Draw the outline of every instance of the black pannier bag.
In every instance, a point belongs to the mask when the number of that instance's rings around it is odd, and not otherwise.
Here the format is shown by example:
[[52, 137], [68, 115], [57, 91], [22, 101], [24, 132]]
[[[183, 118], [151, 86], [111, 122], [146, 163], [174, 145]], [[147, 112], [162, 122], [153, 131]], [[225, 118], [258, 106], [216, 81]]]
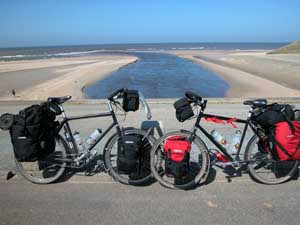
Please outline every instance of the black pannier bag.
[[117, 167], [119, 172], [129, 174], [138, 172], [140, 160], [140, 152], [142, 144], [142, 140], [141, 137], [134, 135], [127, 135], [125, 136], [124, 136], [118, 140]]
[[[30, 137], [28, 132], [26, 128], [25, 118], [19, 115], [15, 115], [14, 118], [14, 124], [11, 126], [10, 131], [11, 140], [13, 147], [15, 158], [20, 161], [33, 161], [37, 159], [37, 153], [42, 150], [38, 140], [39, 138], [40, 137], [34, 138]], [[34, 130], [38, 133], [39, 133], [40, 128], [37, 124]]]
[[139, 106], [139, 95], [137, 90], [125, 90], [123, 96], [123, 109], [127, 112], [131, 111], [135, 111], [138, 110]]
[[292, 123], [290, 122], [294, 120], [294, 112], [291, 106], [287, 104], [279, 104], [275, 103], [275, 104], [268, 105], [262, 108], [257, 109], [253, 112], [253, 116], [252, 120], [253, 122], [258, 124], [264, 129], [269, 132], [269, 129], [274, 127], [277, 123], [285, 121], [289, 123], [292, 128]]
[[34, 161], [38, 159], [46, 156], [51, 153], [55, 150], [55, 115], [48, 113], [47, 105], [33, 105], [22, 110], [18, 114], [14, 116], [14, 122], [10, 129], [11, 140], [14, 150], [15, 158], [20, 161]]
[[194, 113], [191, 106], [190, 107], [190, 103], [187, 98], [182, 98], [178, 100], [174, 103], [174, 107], [176, 110], [176, 117], [178, 121], [183, 122], [188, 119], [195, 115], [194, 114]]

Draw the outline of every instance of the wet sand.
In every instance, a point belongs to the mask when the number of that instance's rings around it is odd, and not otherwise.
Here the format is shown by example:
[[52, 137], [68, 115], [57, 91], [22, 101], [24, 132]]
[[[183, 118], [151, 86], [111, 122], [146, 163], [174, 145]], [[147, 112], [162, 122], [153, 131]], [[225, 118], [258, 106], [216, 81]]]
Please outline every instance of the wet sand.
[[227, 94], [228, 97], [300, 97], [300, 54], [292, 54], [266, 55], [266, 51], [219, 51], [173, 51], [172, 53], [200, 64], [221, 76], [230, 83], [231, 87]]
[[[84, 96], [82, 89], [87, 85], [103, 78], [113, 71], [118, 69], [123, 66], [136, 61], [137, 57], [131, 56], [107, 55], [103, 56], [87, 57], [65, 58], [60, 58], [40, 60], [6, 62], [0, 62], [0, 100], [44, 100], [49, 96], [55, 96], [72, 95], [73, 99], [82, 99]], [[15, 97], [11, 95], [11, 90], [16, 89], [16, 95]]]

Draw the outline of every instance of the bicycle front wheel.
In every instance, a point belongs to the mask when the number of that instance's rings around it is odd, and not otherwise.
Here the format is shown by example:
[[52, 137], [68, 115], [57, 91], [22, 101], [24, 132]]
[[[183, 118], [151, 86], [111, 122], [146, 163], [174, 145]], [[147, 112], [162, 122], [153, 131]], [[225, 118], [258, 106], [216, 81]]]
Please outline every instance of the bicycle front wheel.
[[199, 137], [195, 137], [191, 144], [191, 149], [189, 157], [188, 168], [189, 168], [187, 174], [183, 177], [170, 176], [166, 172], [166, 156], [164, 150], [165, 142], [170, 138], [179, 136], [189, 140], [191, 133], [178, 131], [179, 132], [174, 132], [168, 133], [164, 135], [158, 140], [154, 146], [151, 151], [151, 170], [155, 178], [164, 186], [168, 188], [175, 189], [189, 189], [194, 187], [199, 184], [201, 180], [206, 180], [209, 170], [210, 165], [210, 161], [207, 147], [204, 143]]
[[26, 179], [33, 183], [40, 184], [47, 184], [52, 183], [58, 180], [63, 174], [66, 168], [66, 161], [64, 160], [67, 156], [67, 150], [68, 146], [62, 137], [60, 135], [55, 139], [56, 143], [55, 151], [43, 158], [35, 161], [29, 162], [17, 161], [19, 160], [15, 159], [16, 166], [18, 170], [22, 175]]
[[255, 134], [250, 140], [247, 145], [245, 152], [245, 161], [248, 161], [248, 170], [250, 175], [254, 180], [264, 184], [268, 184], [270, 185], [275, 184], [279, 184], [287, 181], [291, 179], [297, 170], [298, 169], [299, 161], [279, 161], [272, 159], [265, 150], [258, 146], [259, 138]]
[[150, 151], [155, 142], [155, 138], [148, 134], [146, 131], [138, 129], [131, 128], [129, 129], [125, 129], [122, 133], [123, 136], [131, 135], [140, 137], [142, 140], [141, 150], [139, 158], [140, 163], [139, 164], [139, 169], [135, 172], [128, 173], [124, 173], [118, 170], [117, 160], [118, 154], [118, 143], [119, 137], [117, 133], [112, 136], [108, 141], [106, 145], [104, 150], [104, 154], [105, 164], [108, 170], [110, 175], [117, 181], [123, 184], [130, 185], [144, 185], [152, 181], [152, 176], [150, 168]]

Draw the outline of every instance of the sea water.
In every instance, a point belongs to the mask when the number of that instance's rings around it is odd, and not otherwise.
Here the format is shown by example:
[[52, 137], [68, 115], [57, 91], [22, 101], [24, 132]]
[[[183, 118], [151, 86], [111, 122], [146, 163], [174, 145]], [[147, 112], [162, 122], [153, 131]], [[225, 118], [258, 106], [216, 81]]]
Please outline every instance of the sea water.
[[183, 96], [186, 91], [194, 91], [200, 95], [207, 97], [221, 97], [225, 96], [226, 92], [230, 87], [228, 83], [214, 73], [190, 61], [171, 54], [151, 52], [136, 52], [131, 54], [137, 56], [139, 60], [112, 73], [104, 79], [86, 87], [83, 92], [90, 98], [107, 98], [116, 88], [122, 88], [135, 89], [141, 91], [146, 98], [175, 98]]

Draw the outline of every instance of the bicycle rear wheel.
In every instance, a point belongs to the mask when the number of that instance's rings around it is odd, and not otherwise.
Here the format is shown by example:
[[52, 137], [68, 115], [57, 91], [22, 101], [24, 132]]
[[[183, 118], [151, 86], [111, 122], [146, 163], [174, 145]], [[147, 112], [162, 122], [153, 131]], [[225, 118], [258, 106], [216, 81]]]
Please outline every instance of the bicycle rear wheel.
[[138, 129], [131, 128], [129, 129], [125, 129], [122, 133], [123, 136], [130, 135], [138, 136], [142, 138], [142, 143], [140, 161], [141, 159], [140, 168], [138, 171], [129, 174], [118, 171], [117, 161], [118, 153], [118, 143], [119, 137], [117, 133], [110, 138], [106, 144], [104, 152], [105, 165], [108, 170], [110, 175], [117, 181], [123, 184], [130, 185], [144, 185], [152, 181], [153, 175], [152, 177], [150, 166], [150, 151], [155, 142], [154, 137], [150, 136], [146, 131]]
[[66, 161], [64, 160], [67, 156], [67, 150], [68, 146], [62, 137], [58, 136], [56, 139], [56, 144], [55, 151], [42, 159], [36, 160], [37, 161], [27, 162], [19, 161], [15, 159], [16, 166], [19, 171], [23, 177], [33, 183], [40, 184], [47, 184], [52, 183], [58, 180], [63, 174], [66, 168]]
[[166, 159], [164, 151], [164, 146], [166, 142], [169, 138], [181, 136], [188, 140], [191, 135], [190, 132], [179, 132], [174, 132], [168, 133], [164, 135], [158, 140], [154, 146], [151, 151], [151, 170], [155, 178], [164, 186], [168, 188], [175, 189], [190, 189], [199, 184], [202, 179], [205, 180], [208, 174], [210, 165], [210, 161], [207, 147], [200, 138], [196, 136], [191, 144], [191, 148], [189, 160], [189, 172], [184, 178], [172, 177], [166, 175], [165, 166], [165, 161]]
[[248, 168], [249, 174], [254, 180], [264, 184], [268, 184], [270, 185], [275, 184], [279, 184], [287, 181], [291, 179], [297, 170], [299, 165], [299, 161], [277, 161], [269, 157], [267, 152], [262, 149], [258, 147], [258, 143], [259, 139], [255, 134], [250, 140], [247, 145], [245, 152], [245, 161], [249, 161]]

